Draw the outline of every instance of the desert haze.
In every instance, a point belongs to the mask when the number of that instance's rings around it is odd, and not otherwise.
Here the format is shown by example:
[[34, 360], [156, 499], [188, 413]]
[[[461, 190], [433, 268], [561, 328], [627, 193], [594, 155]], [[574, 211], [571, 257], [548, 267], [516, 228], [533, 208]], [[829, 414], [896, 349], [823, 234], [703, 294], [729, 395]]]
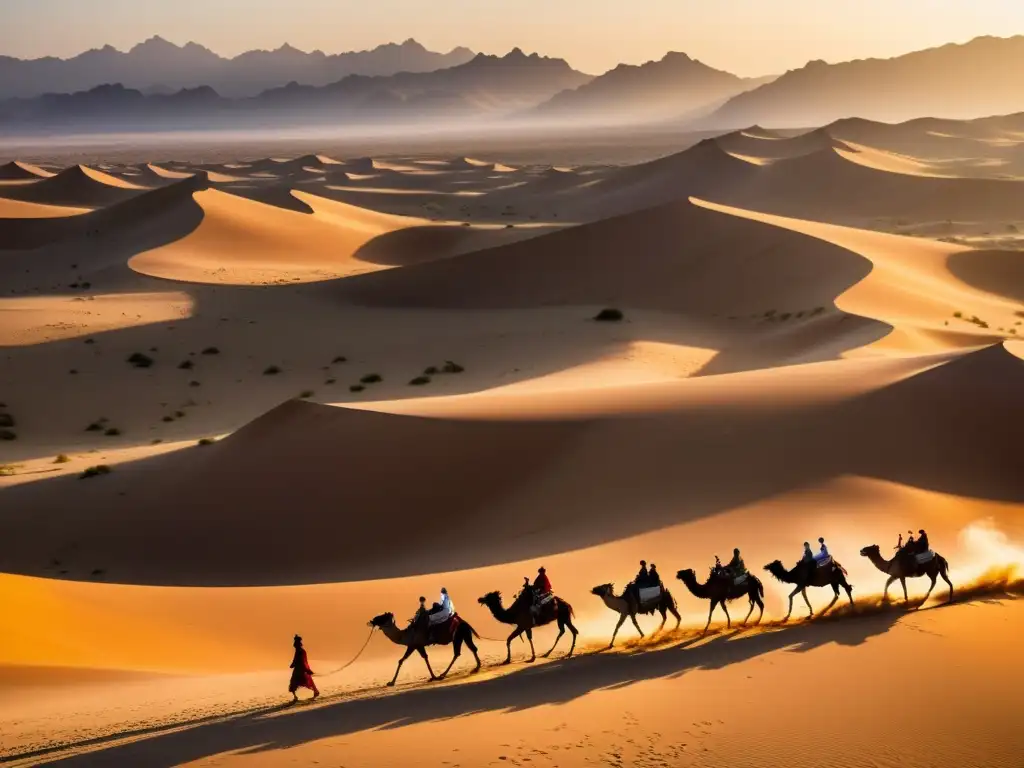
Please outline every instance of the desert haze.
[[[6, 102], [0, 178], [0, 763], [81, 766], [560, 766], [1020, 766], [1024, 540], [1024, 122], [1007, 90], [933, 110], [924, 83], [959, 66], [963, 94], [989, 70], [949, 63], [1019, 41], [981, 41], [884, 63], [815, 64], [777, 78], [742, 79], [681, 54], [591, 77], [562, 60], [526, 53], [429, 55], [418, 72], [374, 72], [244, 92], [238, 59], [207, 62], [240, 91], [225, 95], [196, 78], [164, 82], [196, 90], [145, 93], [143, 80]], [[219, 126], [245, 132], [269, 114], [282, 125], [309, 125], [311, 113], [461, 123], [461, 131], [304, 142], [252, 133], [243, 144], [206, 132], [210, 106]], [[917, 101], [884, 100], [862, 84], [883, 80], [890, 71]], [[97, 130], [94, 140], [50, 130], [59, 122]], [[473, 131], [479, 118], [531, 128]], [[896, 104], [910, 120], [878, 123]], [[184, 114], [203, 124], [183, 142]]]

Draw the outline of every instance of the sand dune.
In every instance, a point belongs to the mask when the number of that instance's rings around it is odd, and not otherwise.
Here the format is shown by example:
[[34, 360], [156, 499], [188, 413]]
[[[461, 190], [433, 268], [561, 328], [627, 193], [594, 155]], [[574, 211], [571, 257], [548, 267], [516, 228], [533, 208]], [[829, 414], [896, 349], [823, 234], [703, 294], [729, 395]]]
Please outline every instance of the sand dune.
[[52, 177], [53, 174], [37, 166], [17, 161], [10, 161], [0, 167], [0, 180], [9, 181], [33, 180]]
[[[129, 147], [26, 158], [66, 170], [52, 177], [29, 164], [4, 165], [0, 196], [0, 496], [0, 565], [0, 759], [107, 764], [501, 764], [1016, 765], [1015, 644], [1024, 536], [1019, 394], [1024, 383], [1023, 239], [1024, 122], [1015, 116], [964, 123], [926, 119], [893, 126], [852, 119], [798, 135], [754, 127], [686, 146], [696, 136], [607, 150], [601, 137], [565, 152], [520, 135], [506, 151], [439, 140], [437, 153], [392, 155], [369, 141], [325, 150], [365, 156], [341, 162], [290, 141], [246, 149], [247, 162], [197, 144], [173, 150], [203, 162], [152, 162]], [[449, 682], [426, 688], [420, 658], [403, 667], [395, 695], [380, 694], [402, 649], [373, 634], [356, 664], [329, 676], [364, 646], [370, 616], [393, 610], [400, 622], [443, 584], [480, 635], [484, 670], [474, 678], [465, 653]], [[508, 629], [476, 601], [489, 589], [511, 594], [542, 563], [573, 608], [581, 658], [549, 662], [501, 669]], [[872, 542], [888, 554], [899, 532], [924, 527], [948, 562], [962, 605], [924, 612], [881, 608], [877, 595], [887, 577], [857, 553]], [[677, 568], [704, 569], [737, 545], [765, 585], [765, 624], [698, 638], [708, 606], [672, 577]], [[781, 622], [789, 588], [760, 571], [773, 558], [789, 562], [820, 535], [848, 571], [858, 606], [827, 620]], [[640, 557], [656, 561], [682, 612], [683, 630], [650, 636], [659, 619], [642, 616], [643, 642], [627, 621], [617, 652], [603, 653], [617, 617], [589, 592], [599, 582], [627, 583]], [[774, 693], [827, 671], [835, 745], [793, 752], [804, 733]], [[292, 633], [304, 634], [325, 697], [313, 705], [280, 711]], [[873, 707], [864, 681], [903, 679], [908, 668], [927, 701], [960, 691], [941, 708], [942, 733], [928, 731], [932, 709]], [[556, 639], [548, 626], [534, 635], [540, 653]], [[601, 308], [620, 308], [621, 321], [595, 322]], [[450, 650], [432, 648], [431, 663], [444, 669]], [[829, 590], [810, 589], [815, 610], [825, 606]], [[81, 480], [95, 464], [113, 471]]]
[[91, 208], [97, 208], [123, 201], [146, 188], [81, 165], [77, 165], [66, 169], [54, 176], [24, 186], [0, 188], [0, 195], [10, 199], [44, 204]]

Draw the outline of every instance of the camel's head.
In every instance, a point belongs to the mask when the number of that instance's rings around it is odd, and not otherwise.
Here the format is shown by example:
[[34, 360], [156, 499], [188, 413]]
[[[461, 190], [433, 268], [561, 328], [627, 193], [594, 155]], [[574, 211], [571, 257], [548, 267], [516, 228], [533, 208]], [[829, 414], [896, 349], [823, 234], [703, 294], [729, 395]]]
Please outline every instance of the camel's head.
[[880, 547], [877, 545], [872, 545], [864, 547], [859, 551], [862, 556], [868, 557], [880, 555]]
[[478, 603], [485, 606], [499, 605], [501, 601], [501, 591], [492, 591], [479, 598]]
[[784, 567], [780, 560], [775, 560], [764, 566], [764, 570], [770, 572], [774, 572], [784, 568]]
[[684, 569], [677, 572], [676, 576], [678, 580], [684, 581], [690, 578], [695, 578], [695, 573], [693, 569]]
[[594, 595], [603, 598], [607, 596], [612, 596], [614, 593], [614, 588], [612, 583], [599, 585], [594, 587], [590, 592]]
[[368, 625], [376, 628], [382, 628], [391, 624], [394, 623], [394, 615], [390, 612], [386, 612], [371, 619], [368, 623]]

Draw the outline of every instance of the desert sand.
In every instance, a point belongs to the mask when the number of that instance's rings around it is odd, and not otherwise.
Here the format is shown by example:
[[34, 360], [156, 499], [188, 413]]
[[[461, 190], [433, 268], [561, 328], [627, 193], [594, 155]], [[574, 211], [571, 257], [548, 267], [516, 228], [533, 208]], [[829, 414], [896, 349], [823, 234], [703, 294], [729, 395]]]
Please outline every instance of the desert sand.
[[[521, 146], [490, 153], [311, 152], [196, 156], [19, 156], [0, 166], [0, 598], [0, 759], [19, 765], [282, 765], [1017, 766], [1022, 749], [1018, 637], [1024, 626], [1024, 405], [1024, 164], [1024, 135], [1016, 117], [971, 122], [919, 121], [894, 126], [849, 119], [799, 135], [752, 127], [628, 165], [549, 151], [532, 163]], [[444, 585], [479, 636], [481, 672], [466, 649], [446, 681], [431, 683], [415, 654], [387, 690], [402, 650], [366, 624], [386, 611], [401, 623]], [[508, 632], [477, 599], [495, 589], [507, 600], [543, 564], [580, 632], [572, 659], [569, 634], [534, 664], [518, 639], [504, 667]], [[705, 569], [736, 547], [764, 586], [764, 620], [743, 626], [745, 598], [711, 617], [675, 572]], [[846, 569], [856, 603], [825, 610], [832, 590], [811, 588], [812, 619], [799, 596], [786, 623], [788, 587], [762, 569], [775, 558], [789, 565], [820, 535]], [[950, 565], [954, 603], [941, 580], [926, 603], [927, 579], [911, 580], [909, 603], [859, 551], [874, 543], [889, 557], [899, 534], [923, 528]], [[630, 581], [641, 558], [657, 563], [683, 621], [641, 615], [642, 640], [628, 620], [607, 651], [617, 617], [590, 589]], [[322, 696], [291, 706], [287, 671], [293, 633], [303, 635]], [[551, 625], [535, 630], [538, 656], [557, 640]], [[451, 660], [451, 646], [428, 649], [435, 672]], [[613, 307], [621, 321], [593, 319]]]

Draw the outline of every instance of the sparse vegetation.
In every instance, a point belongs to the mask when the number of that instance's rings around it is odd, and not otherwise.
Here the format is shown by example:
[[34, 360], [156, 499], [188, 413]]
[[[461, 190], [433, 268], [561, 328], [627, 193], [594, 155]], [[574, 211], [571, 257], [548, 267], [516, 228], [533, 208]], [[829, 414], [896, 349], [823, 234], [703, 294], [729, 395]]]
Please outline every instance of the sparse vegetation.
[[198, 381], [194, 380], [189, 382], [189, 386], [194, 388], [202, 386], [200, 385], [202, 384]]
[[13, 441], [17, 440], [17, 434], [13, 430], [7, 429], [0, 429], [0, 441]]
[[190, 360], [186, 360], [179, 364], [178, 368], [184, 370], [189, 370], [194, 367], [194, 363]]
[[271, 365], [264, 369], [263, 375], [276, 375], [281, 373], [281, 369], [275, 365]]
[[76, 369], [70, 369], [69, 372], [70, 375], [76, 375], [78, 374], [78, 370]]
[[431, 378], [428, 376], [418, 376], [409, 381], [409, 385], [414, 386], [420, 386], [425, 385], [431, 382]]
[[305, 390], [299, 394], [299, 399], [307, 399], [313, 397], [315, 393], [311, 390]]
[[378, 383], [384, 380], [382, 378], [379, 374], [374, 373], [368, 374], [359, 379], [362, 384], [369, 384]]
[[442, 372], [448, 374], [456, 374], [461, 373], [465, 371], [464, 367], [452, 361], [448, 360], [442, 368]]
[[786, 321], [792, 317], [792, 313], [786, 312], [779, 315], [779, 319], [782, 323]]
[[330, 379], [325, 380], [324, 384], [327, 385], [332, 385], [336, 383], [336, 379], [332, 378], [328, 378]]
[[109, 474], [113, 471], [108, 465], [95, 465], [97, 466], [92, 466], [85, 469], [80, 476], [80, 479], [87, 479]]
[[176, 410], [174, 414], [175, 418], [183, 418], [187, 415], [185, 411], [180, 410]]
[[220, 355], [220, 350], [216, 347], [208, 347], [203, 349], [201, 354], [206, 355]]
[[593, 319], [600, 322], [618, 322], [624, 320], [624, 315], [622, 311], [616, 308], [605, 308], [600, 311]]
[[437, 375], [439, 373], [439, 369], [434, 366], [428, 366], [424, 371], [424, 375], [429, 376]]
[[365, 390], [365, 386], [358, 384], [349, 386], [350, 392], [356, 393], [361, 392]]
[[16, 426], [15, 421], [12, 415], [8, 413], [4, 413], [0, 412], [0, 428], [12, 428]]
[[109, 437], [114, 437], [119, 436], [122, 434], [120, 429], [114, 427], [106, 430], [104, 434]]
[[332, 364], [336, 364], [345, 363], [347, 362], [347, 358], [343, 356], [338, 356], [333, 359]]
[[170, 423], [174, 421], [174, 417], [169, 415], [162, 417], [162, 421], [166, 423]]
[[137, 368], [148, 368], [152, 366], [154, 362], [154, 360], [145, 354], [139, 352], [135, 352], [126, 359], [128, 363]]
[[62, 464], [69, 463], [71, 460], [69, 456], [65, 454], [60, 454], [55, 457], [53, 464]]
[[959, 311], [957, 311], [953, 313], [953, 317], [958, 319], [962, 319], [963, 317], [963, 313]]
[[812, 317], [813, 316], [819, 315], [825, 312], [825, 307], [819, 306], [813, 309], [811, 313]]
[[202, 438], [196, 442], [198, 446], [206, 446], [213, 445], [216, 441], [212, 438]]
[[86, 427], [84, 431], [91, 432], [97, 432], [103, 430], [102, 424], [98, 422], [93, 422]]

